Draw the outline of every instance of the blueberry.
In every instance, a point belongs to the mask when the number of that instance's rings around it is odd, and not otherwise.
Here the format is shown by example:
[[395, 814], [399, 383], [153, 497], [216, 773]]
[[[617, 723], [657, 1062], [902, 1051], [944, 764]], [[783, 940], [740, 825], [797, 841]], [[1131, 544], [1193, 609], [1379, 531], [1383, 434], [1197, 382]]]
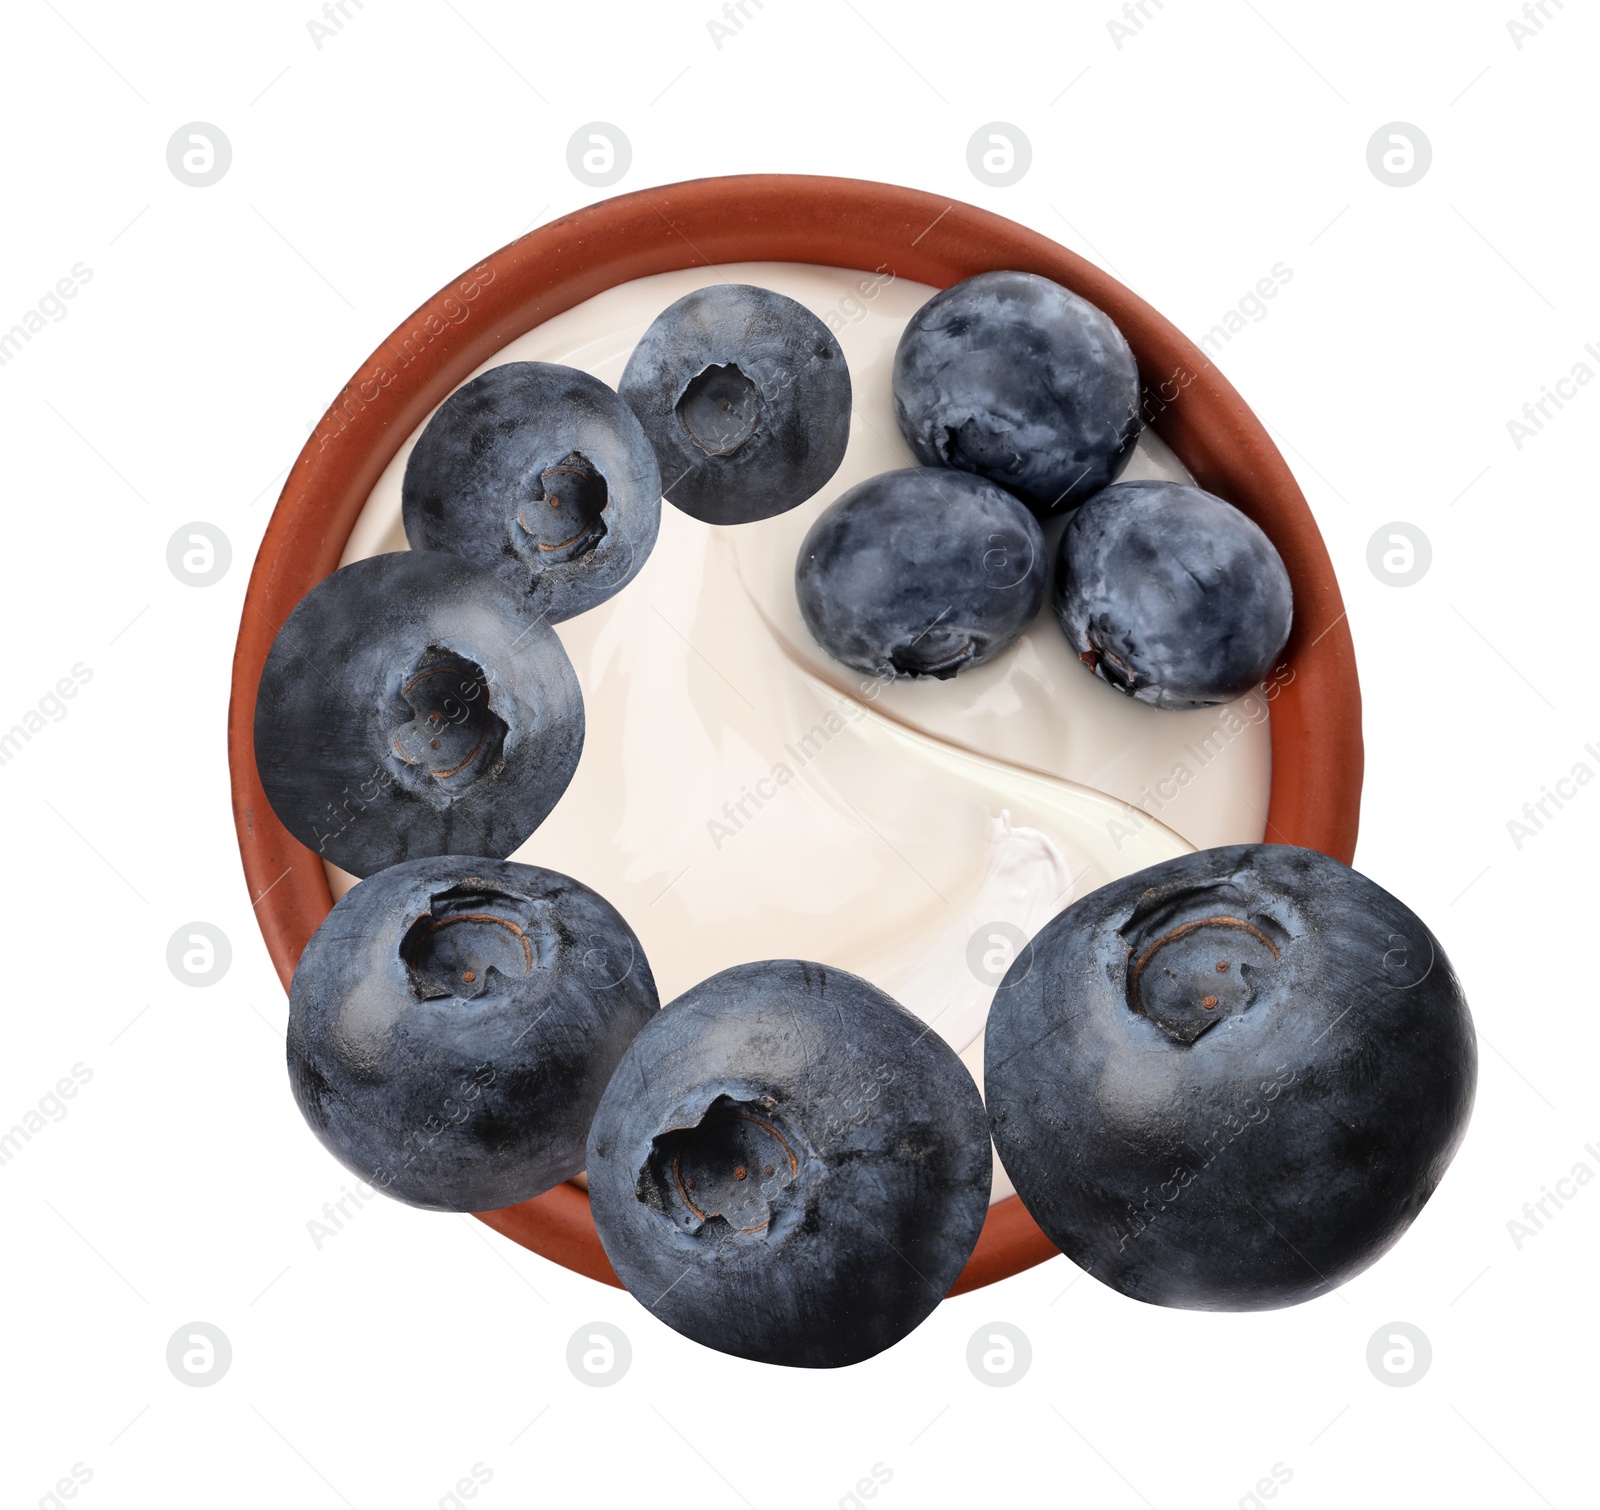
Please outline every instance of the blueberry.
[[745, 964], [714, 975], [668, 1005], [629, 1047], [596, 1113], [587, 1151], [591, 1208], [605, 1251], [628, 1290], [666, 1324], [709, 1347], [759, 1361], [805, 1367], [838, 1367], [866, 1359], [903, 1338], [931, 1312], [964, 1268], [987, 1214], [991, 1158], [981, 1100], [971, 1077], [946, 1044], [885, 994], [855, 975], [800, 960]]
[[1163, 708], [1184, 709], [1227, 701], [1244, 693], [1271, 672], [1289, 636], [1293, 596], [1288, 574], [1274, 546], [1258, 526], [1232, 505], [1199, 488], [1166, 481], [1147, 480], [1114, 484], [1084, 505], [1071, 519], [1057, 547], [1052, 603], [1058, 622], [1079, 657], [1100, 678], [1137, 699]]
[[510, 854], [530, 835], [563, 795], [579, 760], [586, 725], [578, 681], [559, 639], [526, 598], [493, 573], [458, 556], [400, 551], [345, 565], [310, 591], [279, 630], [263, 669], [255, 707], [255, 758], [266, 795], [285, 828], [322, 858], [361, 876], [412, 856], [451, 853]]
[[629, 407], [600, 380], [570, 367], [538, 362], [514, 362], [495, 367], [454, 391], [429, 420], [408, 461], [402, 483], [402, 510], [407, 539], [414, 549], [454, 552], [489, 567], [518, 589], [549, 622], [559, 622], [608, 600], [639, 572], [653, 547], [659, 526], [661, 480], [650, 445]]
[[1320, 853], [1283, 845], [1237, 845], [1179, 857], [1102, 887], [1069, 906], [1036, 935], [1005, 976], [987, 1020], [985, 1086], [995, 1146], [1025, 1206], [1053, 1242], [1094, 1276], [1133, 1299], [1199, 1310], [1252, 1310], [1286, 1306], [1328, 1292], [1368, 1266], [1402, 1235], [1436, 1187], [1466, 1130], [1476, 1086], [1476, 1039], [1463, 991], [1439, 942], [1414, 913], [1367, 878]]
[[593, 890], [558, 872], [506, 861], [453, 855], [407, 861], [359, 883], [339, 901], [308, 943], [292, 980], [287, 1046], [289, 1077], [298, 1106], [318, 1138], [347, 1168], [401, 1201], [436, 1211], [496, 1210], [541, 1193], [582, 1170], [587, 1130], [605, 1085], [630, 1040], [659, 1010], [655, 983], [637, 938], [619, 913]]
[[845, 358], [831, 331], [802, 304], [772, 291], [745, 284], [720, 284], [696, 290], [673, 303], [651, 325], [631, 355], [619, 387], [654, 444], [669, 501], [693, 517], [719, 526], [746, 523], [785, 513], [816, 493], [839, 468], [849, 437], [852, 389]]
[[980, 665], [997, 657], [1021, 635], [1040, 609], [1046, 586], [1046, 553], [1038, 521], [1014, 497], [984, 478], [940, 468], [910, 468], [877, 475], [848, 490], [815, 520], [801, 545], [794, 576], [801, 615], [815, 640], [837, 660], [869, 674], [948, 679], [967, 666]]
[[1105, 312], [1050, 280], [1027, 272], [993, 271], [964, 280], [933, 296], [912, 318], [901, 336], [892, 371], [895, 408], [902, 434], [920, 462], [973, 472], [999, 483], [1044, 518], [1069, 509], [1111, 483], [1131, 455], [1141, 428], [1138, 373], [1133, 353]]

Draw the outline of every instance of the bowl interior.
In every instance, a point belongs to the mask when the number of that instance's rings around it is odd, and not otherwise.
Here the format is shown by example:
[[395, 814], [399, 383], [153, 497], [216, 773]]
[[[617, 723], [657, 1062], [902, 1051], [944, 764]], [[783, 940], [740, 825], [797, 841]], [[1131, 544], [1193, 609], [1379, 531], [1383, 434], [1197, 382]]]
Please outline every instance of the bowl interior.
[[[865, 276], [940, 287], [988, 267], [1022, 268], [1054, 278], [1108, 310], [1139, 358], [1147, 422], [1198, 483], [1229, 499], [1261, 524], [1285, 558], [1296, 593], [1296, 624], [1271, 700], [1271, 801], [1253, 836], [1318, 848], [1348, 862], [1353, 851], [1360, 782], [1359, 698], [1350, 641], [1330, 563], [1300, 492], [1258, 422], [1203, 354], [1132, 294], [1068, 251], [997, 216], [912, 191], [840, 180], [759, 177], [702, 181], [611, 200], [525, 236], [463, 275], [408, 319], [357, 373], [323, 419], [291, 472], [252, 574], [235, 662], [229, 741], [235, 806], [246, 872], [266, 942], [286, 983], [305, 941], [333, 903], [323, 864], [284, 832], [261, 795], [249, 736], [255, 687], [273, 633], [303, 593], [346, 558], [395, 545], [361, 541], [363, 509], [413, 431], [455, 386], [524, 333], [602, 292], [641, 277], [735, 260], [796, 262], [863, 270]], [[614, 1284], [579, 1188], [565, 1186], [483, 1220], [535, 1251]], [[958, 1291], [1003, 1277], [1054, 1253], [1013, 1195], [996, 1203]]]

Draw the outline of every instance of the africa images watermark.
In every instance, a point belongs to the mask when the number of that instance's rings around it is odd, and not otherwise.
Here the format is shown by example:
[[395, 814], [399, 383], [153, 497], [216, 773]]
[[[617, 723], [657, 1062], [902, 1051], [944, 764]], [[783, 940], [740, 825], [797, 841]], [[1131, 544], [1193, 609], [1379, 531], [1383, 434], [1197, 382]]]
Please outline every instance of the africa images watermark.
[[[1567, 1175], [1557, 1178], [1553, 1187], [1541, 1186], [1542, 1195], [1537, 1199], [1524, 1203], [1521, 1211], [1522, 1221], [1514, 1218], [1507, 1221], [1506, 1228], [1516, 1250], [1520, 1251], [1525, 1242], [1541, 1233], [1567, 1203], [1575, 1198], [1579, 1191], [1595, 1179], [1595, 1168], [1583, 1158], [1575, 1161]], [[1584, 1145], [1583, 1153], [1600, 1165], [1600, 1148], [1593, 1142]]]
[[[1540, 833], [1581, 790], [1595, 779], [1595, 768], [1581, 758], [1573, 764], [1568, 773], [1556, 778], [1553, 783], [1541, 784], [1541, 797], [1523, 803], [1520, 818], [1507, 819], [1506, 828], [1515, 850], [1520, 851], [1526, 842]], [[1600, 750], [1593, 742], [1584, 745], [1584, 752], [1600, 767]]]
[[1261, 323], [1270, 312], [1268, 304], [1294, 276], [1294, 270], [1286, 262], [1278, 261], [1249, 289], [1199, 341], [1200, 348], [1213, 356], [1219, 355], [1223, 347], [1246, 328], [1246, 322]]
[[[1561, 377], [1552, 384], [1541, 385], [1541, 396], [1523, 403], [1521, 417], [1506, 421], [1507, 432], [1515, 450], [1520, 451], [1528, 441], [1536, 437], [1557, 417], [1567, 404], [1577, 398], [1581, 389], [1594, 380], [1596, 370], [1581, 358]], [[1583, 348], [1587, 356], [1600, 366], [1600, 349], [1595, 342], [1589, 342]]]
[[825, 316], [823, 323], [835, 335], [848, 324], [858, 323], [868, 315], [865, 304], [875, 300], [881, 290], [896, 281], [897, 273], [886, 264], [879, 264], [873, 271], [871, 276], [864, 276], [857, 282], [856, 291], [860, 298], [854, 293], [845, 294]]
[[[380, 1165], [365, 1184], [383, 1192], [422, 1155], [447, 1128], [465, 1123], [471, 1114], [471, 1103], [479, 1099], [483, 1091], [496, 1083], [496, 1072], [493, 1064], [485, 1062], [476, 1066], [472, 1073], [460, 1081], [458, 1088], [461, 1104], [453, 1097], [447, 1097], [440, 1110], [445, 1115], [431, 1115], [417, 1128], [409, 1130], [400, 1141], [400, 1147], [411, 1146], [400, 1171]], [[461, 1115], [453, 1115], [453, 1107]]]
[[336, 37], [353, 18], [350, 13], [352, 4], [357, 12], [364, 9], [363, 0], [327, 0], [321, 11], [322, 19], [313, 18], [305, 22], [308, 36], [316, 51], [321, 51], [327, 41]]
[[1204, 736], [1184, 744], [1186, 759], [1179, 760], [1167, 775], [1140, 789], [1137, 803], [1118, 816], [1107, 820], [1106, 832], [1119, 852], [1124, 840], [1136, 836], [1154, 816], [1160, 813], [1246, 730], [1267, 720], [1271, 702], [1296, 678], [1293, 668], [1281, 664], [1270, 677], [1239, 699], [1221, 708], [1215, 726]]
[[72, 1065], [70, 1073], [59, 1078], [53, 1089], [47, 1092], [6, 1131], [0, 1134], [0, 1167], [15, 1160], [27, 1144], [50, 1124], [64, 1120], [71, 1109], [67, 1104], [93, 1077], [93, 1069], [81, 1061]]
[[473, 303], [496, 276], [487, 262], [478, 264], [459, 280], [454, 291], [413, 316], [407, 327], [390, 338], [371, 367], [344, 388], [314, 430], [319, 452], [344, 433], [394, 380], [396, 373], [408, 367], [433, 341], [454, 327], [464, 324], [471, 316]]
[[66, 301], [75, 298], [81, 287], [93, 279], [94, 270], [80, 260], [48, 290], [7, 330], [0, 332], [0, 368], [16, 358], [27, 344], [46, 328], [46, 321], [59, 324], [69, 312]]
[[737, 36], [751, 19], [751, 8], [759, 12], [764, 9], [763, 0], [727, 0], [722, 9], [721, 18], [713, 17], [704, 24], [716, 51], [720, 51], [727, 41]]
[[93, 669], [80, 660], [70, 668], [70, 675], [63, 676], [30, 707], [10, 729], [0, 733], [0, 766], [9, 765], [36, 736], [44, 731], [48, 723], [60, 723], [70, 711], [66, 704], [94, 677]]
[[864, 1475], [857, 1480], [853, 1488], [840, 1497], [837, 1503], [840, 1510], [866, 1510], [866, 1501], [875, 1498], [881, 1490], [894, 1476], [892, 1467], [880, 1460], [871, 1465], [870, 1476]]
[[356, 1182], [357, 1189], [353, 1191], [346, 1185], [341, 1185], [341, 1196], [336, 1200], [325, 1202], [321, 1209], [321, 1219], [309, 1218], [305, 1225], [315, 1250], [319, 1251], [326, 1242], [337, 1236], [369, 1201], [376, 1198], [377, 1191], [358, 1178]]
[[437, 1502], [437, 1510], [466, 1510], [466, 1501], [476, 1497], [480, 1490], [494, 1478], [494, 1469], [481, 1460], [471, 1464], [470, 1474], [457, 1480], [452, 1490], [441, 1496]]
[[1106, 23], [1107, 32], [1115, 50], [1120, 52], [1127, 42], [1139, 34], [1154, 17], [1152, 12], [1159, 12], [1165, 9], [1164, 0], [1126, 0], [1121, 9], [1121, 16], [1109, 19]]
[[1203, 1139], [1200, 1145], [1204, 1158], [1177, 1164], [1168, 1179], [1158, 1185], [1154, 1197], [1147, 1185], [1141, 1193], [1144, 1198], [1140, 1203], [1128, 1202], [1128, 1230], [1121, 1234], [1118, 1246], [1119, 1253], [1129, 1240], [1137, 1238], [1163, 1212], [1171, 1208], [1198, 1176], [1210, 1167], [1220, 1153], [1251, 1126], [1263, 1124], [1271, 1115], [1271, 1104], [1297, 1077], [1297, 1071], [1286, 1063], [1275, 1069], [1273, 1078], [1259, 1083], [1260, 1101], [1249, 1097], [1240, 1108], [1243, 1118], [1230, 1111], [1223, 1111], [1218, 1127]]
[[1520, 51], [1527, 42], [1537, 37], [1553, 18], [1552, 12], [1560, 12], [1566, 8], [1563, 0], [1526, 0], [1521, 9], [1521, 18], [1514, 17], [1506, 21], [1507, 31], [1516, 51]]
[[[707, 819], [706, 828], [715, 850], [720, 851], [724, 843], [741, 833], [759, 811], [779, 796], [781, 790], [795, 780], [797, 773], [815, 761], [837, 735], [866, 716], [866, 707], [848, 696], [841, 696], [844, 712], [831, 710], [796, 742], [786, 742], [782, 748], [790, 760], [775, 762], [766, 774], [751, 785], [742, 785], [740, 798], [723, 803], [720, 818]], [[866, 702], [875, 700], [883, 686], [894, 680], [895, 672], [889, 670], [858, 683], [858, 690]]]
[[1218, 350], [1246, 328], [1246, 316], [1251, 323], [1258, 323], [1266, 317], [1265, 299], [1273, 298], [1295, 276], [1292, 267], [1281, 261], [1273, 264], [1268, 273], [1257, 280], [1253, 290], [1248, 292], [1200, 339], [1199, 346], [1206, 359], [1197, 373], [1181, 361], [1175, 364], [1168, 376], [1157, 383], [1143, 383], [1137, 406], [1143, 423], [1153, 427], [1158, 419], [1198, 378], [1215, 367], [1209, 347]]
[[70, 1476], [64, 1475], [57, 1480], [52, 1489], [48, 1489], [37, 1501], [38, 1510], [66, 1510], [66, 1502], [76, 1496], [82, 1488], [94, 1478], [94, 1469], [84, 1461], [80, 1460], [71, 1465]]

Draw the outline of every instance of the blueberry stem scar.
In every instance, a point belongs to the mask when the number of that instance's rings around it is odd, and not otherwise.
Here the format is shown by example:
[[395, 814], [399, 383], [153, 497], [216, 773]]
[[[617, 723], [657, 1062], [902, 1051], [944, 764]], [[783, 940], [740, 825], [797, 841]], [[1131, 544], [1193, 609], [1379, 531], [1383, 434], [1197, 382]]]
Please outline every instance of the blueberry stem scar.
[[[552, 478], [564, 475], [576, 478], [581, 485], [590, 481], [589, 475], [581, 468], [571, 465], [560, 464], [545, 471], [540, 482], [548, 484]], [[554, 545], [538, 544], [537, 548], [542, 551], [564, 550], [577, 543], [593, 530], [595, 522], [591, 521], [569, 539]], [[549, 507], [553, 509], [560, 507], [562, 501], [560, 495], [552, 492], [547, 499]], [[600, 506], [599, 513], [603, 514], [611, 502], [609, 492]]]
[[[442, 780], [458, 774], [476, 759], [488, 738], [491, 730], [490, 721], [486, 718], [481, 722], [479, 738], [468, 754], [453, 768], [446, 770], [430, 770], [430, 776]], [[424, 669], [401, 687], [401, 695], [409, 701], [409, 695], [419, 683], [444, 674], [463, 675], [460, 667], [446, 663]], [[396, 754], [409, 765], [421, 764], [403, 749], [398, 732], [390, 738]], [[433, 726], [439, 724], [440, 714], [435, 710], [428, 714], [428, 725]], [[435, 740], [430, 747], [439, 749], [439, 741]], [[468, 679], [463, 676], [462, 685], [464, 689], [468, 684]], [[486, 699], [484, 707], [487, 713], [488, 703]], [[473, 678], [474, 685], [482, 685]]]
[[[531, 945], [524, 930], [513, 921], [488, 913], [463, 913], [448, 916], [442, 919], [433, 920], [429, 929], [430, 934], [450, 925], [462, 922], [487, 923], [505, 928], [516, 937], [521, 947], [528, 972], [533, 970], [533, 955]], [[462, 977], [469, 981], [474, 977], [469, 973]]]
[[[1180, 925], [1149, 944], [1133, 965], [1129, 978], [1129, 990], [1137, 1000], [1140, 977], [1147, 963], [1163, 946], [1177, 941], [1203, 928], [1214, 927], [1226, 927], [1238, 929], [1252, 936], [1268, 949], [1275, 960], [1281, 959], [1281, 952], [1268, 936], [1248, 921], [1227, 915], [1192, 920]], [[1226, 970], [1226, 962], [1218, 962], [1218, 971]]]
[[[674, 1180], [681, 1199], [701, 1222], [708, 1221], [712, 1215], [701, 1209], [686, 1192], [693, 1183], [684, 1181], [681, 1171], [682, 1148], [674, 1152], [672, 1169]], [[740, 1111], [737, 1116], [762, 1128], [780, 1143], [789, 1161], [791, 1179], [798, 1173], [798, 1159], [789, 1143], [772, 1123]], [[742, 1234], [751, 1234], [765, 1230], [770, 1224], [770, 1219], [753, 1227], [736, 1229]], [[734, 1169], [734, 1179], [745, 1179], [748, 1171], [742, 1165]], [[764, 1171], [769, 1175], [774, 1171], [768, 1164]]]
[[895, 651], [891, 656], [891, 664], [896, 672], [931, 676], [938, 678], [950, 676], [971, 658], [975, 650], [975, 641], [969, 637], [956, 649], [941, 657], [927, 659], [917, 656], [909, 646]]

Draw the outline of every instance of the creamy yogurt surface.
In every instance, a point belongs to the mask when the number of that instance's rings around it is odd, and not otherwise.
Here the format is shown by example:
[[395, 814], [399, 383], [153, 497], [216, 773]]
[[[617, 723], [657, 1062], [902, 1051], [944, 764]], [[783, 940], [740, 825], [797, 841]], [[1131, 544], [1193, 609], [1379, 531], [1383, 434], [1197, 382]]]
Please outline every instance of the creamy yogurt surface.
[[[608, 603], [556, 626], [583, 688], [588, 733], [577, 773], [558, 806], [512, 859], [572, 874], [615, 904], [639, 937], [665, 1003], [716, 971], [751, 960], [795, 956], [850, 970], [879, 985], [945, 1037], [982, 1085], [982, 1028], [989, 1001], [1018, 945], [1076, 897], [1112, 879], [1198, 847], [1263, 839], [1270, 781], [1268, 705], [1259, 691], [1219, 707], [1172, 713], [1137, 702], [1094, 678], [1076, 659], [1046, 605], [1022, 639], [996, 661], [946, 680], [877, 681], [831, 660], [812, 640], [800, 617], [792, 577], [800, 543], [816, 516], [849, 487], [881, 471], [917, 464], [894, 420], [890, 379], [895, 348], [907, 320], [936, 290], [891, 275], [780, 262], [701, 267], [634, 280], [595, 296], [513, 341], [477, 370], [526, 359], [581, 367], [615, 388], [635, 343], [663, 308], [695, 288], [724, 281], [758, 284], [800, 301], [833, 329], [849, 364], [854, 397], [849, 446], [838, 472], [816, 497], [785, 515], [741, 527], [711, 527], [664, 503], [658, 542], [640, 574]], [[340, 564], [407, 547], [401, 517], [401, 480], [420, 425], [373, 486]], [[1147, 430], [1123, 476], [1191, 480], [1172, 452]], [[997, 1161], [992, 1200], [1012, 1193]], [[355, 879], [329, 866], [335, 897]], [[1051, 550], [1064, 524], [1045, 526]]]

